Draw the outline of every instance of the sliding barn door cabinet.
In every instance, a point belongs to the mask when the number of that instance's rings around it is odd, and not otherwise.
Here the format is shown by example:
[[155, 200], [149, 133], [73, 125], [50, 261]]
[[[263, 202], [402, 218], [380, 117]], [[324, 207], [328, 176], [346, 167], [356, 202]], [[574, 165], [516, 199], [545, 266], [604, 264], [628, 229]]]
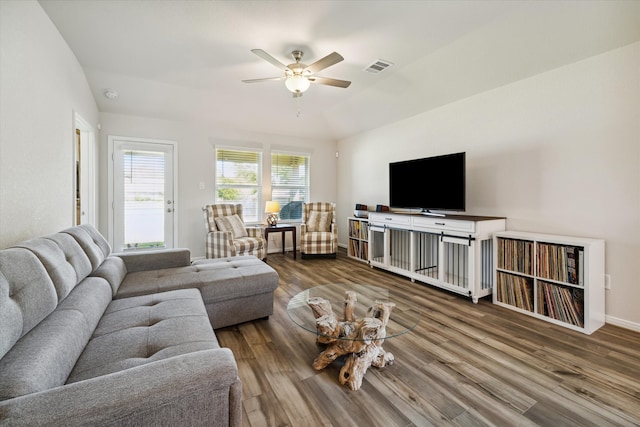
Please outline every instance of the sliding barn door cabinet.
[[479, 216], [449, 215], [445, 217], [433, 217], [420, 214], [409, 214], [382, 212], [369, 212], [369, 261], [371, 266], [379, 268], [408, 277], [413, 281], [418, 281], [470, 297], [475, 304], [479, 298], [492, 294], [494, 269], [493, 233], [505, 230], [505, 218]]

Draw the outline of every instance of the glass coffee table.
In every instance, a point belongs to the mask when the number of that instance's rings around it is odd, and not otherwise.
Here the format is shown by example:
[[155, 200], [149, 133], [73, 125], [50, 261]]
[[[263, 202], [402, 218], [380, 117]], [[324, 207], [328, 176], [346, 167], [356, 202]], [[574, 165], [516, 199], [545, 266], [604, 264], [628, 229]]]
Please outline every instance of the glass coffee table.
[[396, 296], [393, 290], [372, 285], [342, 284], [317, 285], [292, 297], [287, 306], [288, 315], [296, 325], [316, 335], [316, 342], [325, 347], [312, 364], [314, 369], [321, 370], [330, 364], [339, 357], [345, 356], [345, 363], [339, 374], [340, 383], [354, 390], [360, 389], [364, 375], [370, 365], [380, 368], [394, 363], [394, 355], [382, 349], [384, 340], [402, 335], [414, 329], [420, 318], [419, 313], [403, 306], [398, 302], [402, 299]]

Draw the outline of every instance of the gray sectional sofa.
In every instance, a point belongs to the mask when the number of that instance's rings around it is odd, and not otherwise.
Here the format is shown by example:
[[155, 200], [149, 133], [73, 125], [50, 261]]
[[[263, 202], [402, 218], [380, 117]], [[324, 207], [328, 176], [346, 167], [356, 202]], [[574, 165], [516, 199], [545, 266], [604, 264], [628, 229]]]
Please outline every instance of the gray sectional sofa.
[[278, 274], [270, 267], [253, 256], [191, 262], [188, 250], [174, 250], [129, 254], [112, 254], [108, 243], [96, 229], [90, 226], [77, 226], [53, 235], [31, 240], [0, 251], [0, 425], [135, 425], [172, 426], [223, 425], [240, 426], [242, 421], [241, 387], [235, 359], [231, 351], [220, 346], [212, 329], [269, 316], [273, 311], [273, 293], [278, 285]]

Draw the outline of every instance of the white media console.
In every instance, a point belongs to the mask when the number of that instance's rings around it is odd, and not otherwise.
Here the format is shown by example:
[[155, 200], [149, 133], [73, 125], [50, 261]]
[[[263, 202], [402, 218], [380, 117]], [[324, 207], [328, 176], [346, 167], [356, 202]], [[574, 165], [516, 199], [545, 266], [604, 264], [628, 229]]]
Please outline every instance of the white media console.
[[471, 297], [475, 304], [479, 298], [492, 294], [494, 269], [493, 233], [505, 230], [505, 218], [479, 216], [449, 215], [442, 217], [433, 217], [413, 213], [409, 214], [385, 212], [369, 212], [369, 261], [371, 266], [387, 270], [428, 284]]

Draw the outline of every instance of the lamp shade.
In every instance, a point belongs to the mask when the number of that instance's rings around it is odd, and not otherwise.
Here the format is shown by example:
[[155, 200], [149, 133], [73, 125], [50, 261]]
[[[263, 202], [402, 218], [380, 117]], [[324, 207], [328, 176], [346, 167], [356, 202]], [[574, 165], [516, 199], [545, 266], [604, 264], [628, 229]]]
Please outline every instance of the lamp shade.
[[278, 213], [280, 210], [280, 206], [278, 201], [267, 201], [266, 203], [265, 212], [268, 213]]

